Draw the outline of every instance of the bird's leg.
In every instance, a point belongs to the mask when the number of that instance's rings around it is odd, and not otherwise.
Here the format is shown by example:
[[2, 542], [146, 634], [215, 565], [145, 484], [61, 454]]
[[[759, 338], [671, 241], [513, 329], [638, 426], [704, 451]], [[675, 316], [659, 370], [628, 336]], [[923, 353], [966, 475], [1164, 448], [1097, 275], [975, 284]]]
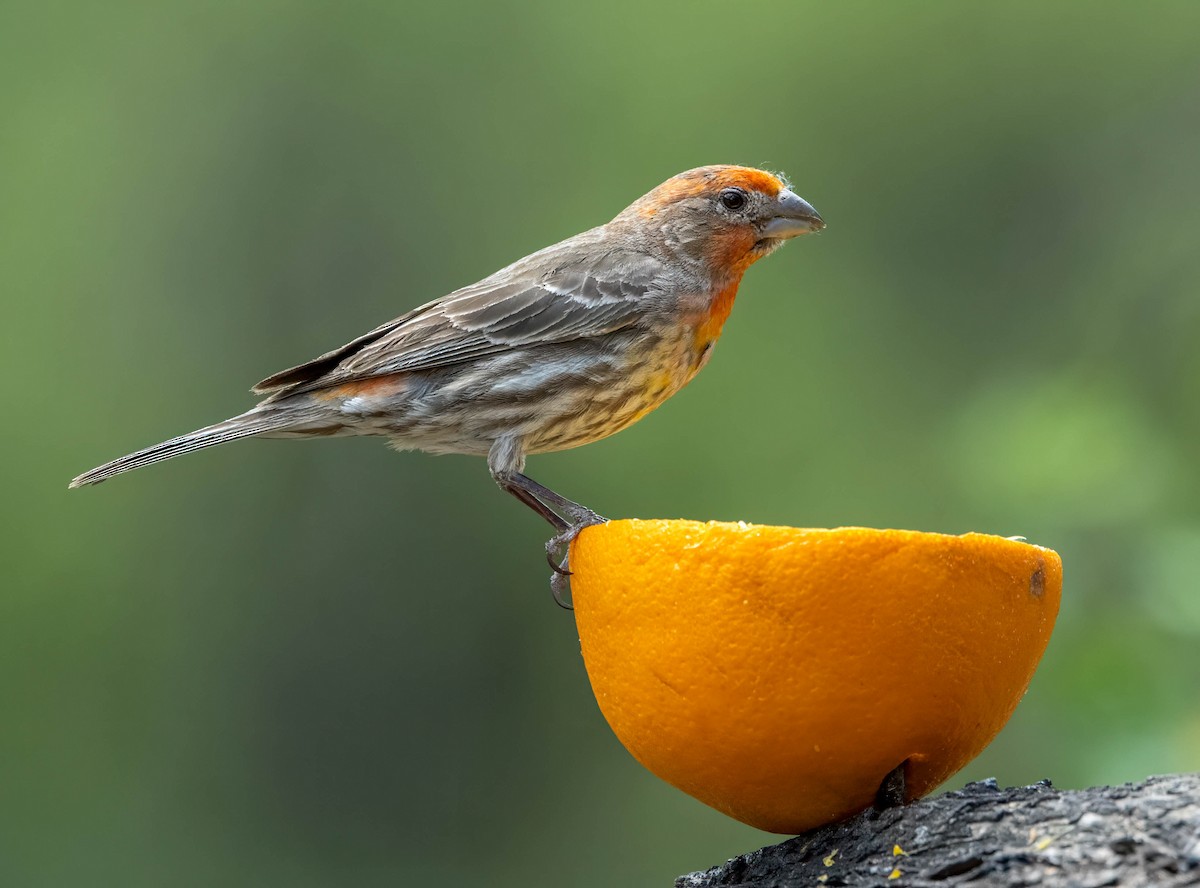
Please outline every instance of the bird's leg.
[[523, 474], [515, 473], [512, 477], [513, 484], [553, 511], [558, 519], [549, 521], [561, 535], [569, 533], [569, 537], [561, 542], [568, 542], [585, 527], [595, 524], [602, 523], [608, 520], [589, 508], [566, 498]]
[[[540, 501], [549, 505], [568, 522], [566, 527], [556, 528], [559, 532], [546, 543], [547, 559], [559, 577], [570, 576], [568, 565], [570, 544], [583, 529], [592, 525], [604, 523], [608, 520], [591, 509], [564, 497], [523, 475], [517, 475]], [[561, 560], [555, 560], [561, 552]]]
[[514, 479], [519, 478], [530, 481], [527, 477], [519, 474], [496, 475], [496, 480], [501, 488], [515, 497], [534, 511], [545, 520], [560, 533], [564, 531], [569, 527], [568, 523], [532, 493]]
[[[496, 474], [496, 480], [501, 487], [531, 508], [555, 528], [557, 534], [546, 543], [546, 559], [553, 571], [550, 582], [553, 598], [557, 604], [565, 609], [572, 609], [569, 599], [569, 544], [584, 528], [593, 524], [604, 523], [605, 519], [592, 510], [563, 497], [521, 473]], [[554, 505], [547, 505], [547, 500]]]
[[506, 436], [495, 440], [488, 454], [489, 470], [499, 486], [533, 510], [553, 527], [556, 533], [546, 545], [547, 560], [554, 572], [551, 578], [551, 586], [556, 602], [567, 608], [568, 577], [569, 543], [587, 526], [603, 523], [607, 520], [591, 510], [560, 495], [523, 474], [524, 454], [521, 439]]
[[523, 502], [544, 518], [557, 532], [546, 544], [547, 557], [553, 569], [560, 575], [569, 575], [566, 552], [562, 554], [561, 561], [554, 561], [555, 557], [587, 526], [603, 523], [607, 520], [592, 510], [560, 495], [523, 474], [513, 472], [498, 475], [496, 479], [500, 486]]

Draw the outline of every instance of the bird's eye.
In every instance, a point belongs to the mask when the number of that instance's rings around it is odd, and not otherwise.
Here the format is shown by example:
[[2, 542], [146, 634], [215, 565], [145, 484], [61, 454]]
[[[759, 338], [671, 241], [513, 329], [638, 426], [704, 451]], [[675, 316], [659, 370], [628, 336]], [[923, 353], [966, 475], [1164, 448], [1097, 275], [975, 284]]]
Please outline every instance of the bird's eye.
[[721, 192], [720, 199], [723, 205], [730, 210], [736, 210], [740, 209], [745, 205], [746, 199], [746, 195], [742, 190], [735, 188], [727, 188]]

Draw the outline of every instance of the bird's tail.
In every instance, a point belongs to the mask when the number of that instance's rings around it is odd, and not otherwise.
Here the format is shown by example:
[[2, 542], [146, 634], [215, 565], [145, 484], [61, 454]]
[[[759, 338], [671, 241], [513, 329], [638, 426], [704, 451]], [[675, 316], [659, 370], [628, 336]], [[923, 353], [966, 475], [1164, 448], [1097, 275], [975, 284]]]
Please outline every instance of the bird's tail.
[[276, 408], [266, 410], [255, 408], [243, 414], [124, 456], [82, 474], [71, 481], [69, 488], [75, 488], [98, 483], [119, 474], [180, 455], [242, 438], [282, 431], [296, 426], [296, 418], [289, 410]]

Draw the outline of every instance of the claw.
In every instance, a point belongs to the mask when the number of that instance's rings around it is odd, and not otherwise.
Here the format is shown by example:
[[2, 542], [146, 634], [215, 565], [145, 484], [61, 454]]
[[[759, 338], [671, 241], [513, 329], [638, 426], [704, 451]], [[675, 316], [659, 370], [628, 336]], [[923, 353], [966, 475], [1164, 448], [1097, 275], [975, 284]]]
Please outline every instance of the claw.
[[570, 576], [571, 572], [567, 567], [568, 559], [568, 555], [564, 552], [560, 560], [556, 560], [558, 553], [557, 537], [546, 542], [546, 558], [549, 565], [555, 574], [563, 576]]
[[558, 606], [566, 610], [573, 610], [573, 606], [570, 600], [570, 585], [569, 581], [565, 575], [561, 573], [555, 573], [551, 575], [550, 583], [553, 599]]
[[568, 560], [564, 557], [561, 562], [555, 562], [553, 553], [548, 552], [546, 556], [548, 564], [556, 575], [568, 577], [573, 573], [565, 566]]
[[[554, 572], [551, 577], [551, 589], [555, 602], [565, 609], [573, 609], [569, 601], [570, 584], [568, 579], [572, 573], [569, 568], [570, 544], [582, 530], [589, 526], [604, 523], [608, 520], [590, 510], [585, 510], [579, 517], [578, 521], [550, 539], [546, 544], [547, 560]], [[555, 558], [558, 551], [563, 553], [560, 561], [556, 563]]]
[[587, 527], [594, 525], [606, 523], [607, 519], [588, 509], [577, 521], [558, 534], [551, 538], [546, 544], [547, 552], [563, 548], [569, 550], [570, 543]]

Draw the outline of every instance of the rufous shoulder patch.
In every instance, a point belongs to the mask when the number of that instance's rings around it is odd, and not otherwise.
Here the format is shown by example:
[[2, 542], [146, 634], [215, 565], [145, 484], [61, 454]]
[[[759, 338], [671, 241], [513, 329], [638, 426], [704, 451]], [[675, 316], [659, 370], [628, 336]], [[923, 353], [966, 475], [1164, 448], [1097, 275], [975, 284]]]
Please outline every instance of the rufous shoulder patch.
[[386, 397], [400, 394], [407, 386], [404, 373], [398, 373], [352, 381], [313, 392], [313, 397], [326, 401], [359, 397]]

